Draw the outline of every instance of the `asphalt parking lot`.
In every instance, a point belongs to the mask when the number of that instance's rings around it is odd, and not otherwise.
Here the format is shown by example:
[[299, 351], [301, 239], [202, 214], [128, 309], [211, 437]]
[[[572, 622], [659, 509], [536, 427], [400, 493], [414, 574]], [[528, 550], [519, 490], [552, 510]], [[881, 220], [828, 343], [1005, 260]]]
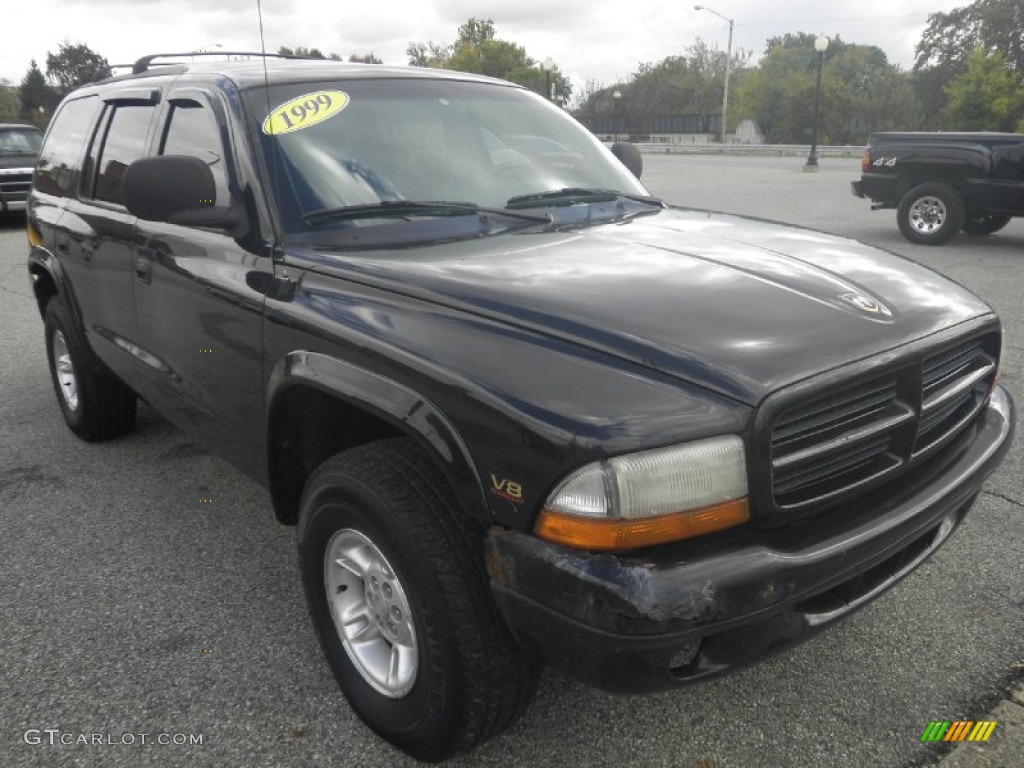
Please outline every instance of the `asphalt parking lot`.
[[[64, 428], [48, 377], [41, 326], [24, 270], [26, 247], [22, 223], [0, 223], [0, 749], [0, 766], [390, 766], [415, 764], [371, 734], [350, 711], [327, 668], [307, 618], [295, 561], [294, 532], [276, 524], [266, 492], [141, 406], [137, 428], [123, 439], [99, 445], [82, 444]], [[591, 690], [552, 671], [544, 672], [535, 705], [510, 732], [450, 765], [529, 766], [568, 765], [711, 768], [765, 766], [924, 766], [943, 753], [918, 741], [929, 720], [980, 719], [1000, 694], [1024, 656], [1024, 439], [1019, 439], [965, 523], [943, 549], [895, 589], [833, 629], [778, 658], [703, 685], [643, 698], [621, 698]], [[645, 180], [651, 190], [674, 203], [791, 222], [877, 244], [932, 267], [978, 292], [1002, 315], [1005, 326], [1002, 383], [1024, 405], [1024, 218], [989, 238], [961, 237], [941, 249], [912, 245], [899, 236], [892, 211], [871, 212], [867, 202], [850, 197], [848, 182], [859, 173], [858, 160], [822, 160], [819, 174], [801, 173], [802, 158], [645, 156]], [[51, 745], [45, 731], [102, 736], [101, 743]], [[29, 730], [38, 730], [41, 743], [25, 743]]]

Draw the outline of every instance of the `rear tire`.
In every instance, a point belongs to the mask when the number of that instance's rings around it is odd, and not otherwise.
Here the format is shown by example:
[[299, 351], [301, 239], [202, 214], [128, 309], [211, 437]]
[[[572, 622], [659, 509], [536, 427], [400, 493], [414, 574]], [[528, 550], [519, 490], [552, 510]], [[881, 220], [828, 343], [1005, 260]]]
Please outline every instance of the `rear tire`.
[[482, 556], [483, 530], [463, 513], [443, 475], [411, 441], [400, 437], [361, 446], [331, 457], [312, 473], [302, 496], [298, 527], [299, 564], [310, 613], [328, 663], [353, 709], [368, 726], [385, 739], [419, 760], [438, 761], [468, 750], [506, 729], [527, 708], [535, 689], [538, 667], [506, 629], [490, 596]]
[[966, 216], [963, 200], [959, 193], [949, 185], [940, 183], [926, 183], [913, 188], [904, 195], [898, 207], [897, 220], [900, 231], [911, 242], [927, 245], [937, 245], [947, 241], [959, 232], [964, 225]]
[[980, 216], [967, 219], [963, 226], [963, 232], [971, 235], [982, 236], [992, 234], [1004, 228], [1009, 222], [1012, 217], [1006, 216], [991, 216]]
[[135, 393], [101, 369], [100, 364], [93, 358], [62, 300], [57, 295], [47, 302], [44, 314], [47, 358], [57, 399], [67, 426], [82, 439], [92, 442], [107, 440], [124, 434], [133, 427], [136, 415], [137, 399]]

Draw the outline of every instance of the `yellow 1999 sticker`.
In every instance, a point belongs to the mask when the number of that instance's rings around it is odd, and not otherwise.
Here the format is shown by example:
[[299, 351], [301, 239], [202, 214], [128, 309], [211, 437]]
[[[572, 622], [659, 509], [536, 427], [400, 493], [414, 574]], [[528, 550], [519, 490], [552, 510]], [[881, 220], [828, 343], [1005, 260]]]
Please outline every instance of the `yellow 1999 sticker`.
[[262, 133], [269, 135], [280, 135], [311, 127], [332, 117], [346, 107], [350, 100], [348, 95], [341, 91], [317, 91], [300, 96], [278, 106], [267, 116], [262, 125]]

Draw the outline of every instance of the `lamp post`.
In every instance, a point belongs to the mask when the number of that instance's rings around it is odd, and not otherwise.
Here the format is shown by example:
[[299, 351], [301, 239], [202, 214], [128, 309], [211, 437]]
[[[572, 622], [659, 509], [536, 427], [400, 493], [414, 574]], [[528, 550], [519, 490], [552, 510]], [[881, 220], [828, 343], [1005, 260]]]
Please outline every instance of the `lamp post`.
[[[619, 118], [621, 110], [620, 106], [622, 95], [621, 91], [616, 88], [612, 95], [615, 107], [613, 117]], [[616, 129], [616, 138], [618, 134], [619, 122], [617, 119], [613, 122]]]
[[545, 72], [546, 81], [545, 96], [547, 100], [554, 101], [552, 86], [552, 80], [551, 75], [552, 71], [555, 66], [555, 62], [549, 57], [547, 57], [542, 64], [542, 66]]
[[829, 44], [829, 37], [820, 34], [816, 39], [814, 45], [815, 50], [818, 54], [818, 61], [815, 97], [812, 142], [810, 150], [804, 169], [806, 171], [816, 171], [818, 167], [817, 151], [820, 95], [824, 54]]
[[728, 18], [706, 6], [698, 4], [693, 7], [698, 11], [705, 10], [728, 22], [729, 26], [729, 33], [725, 66], [724, 89], [722, 107], [721, 142], [724, 146], [726, 142], [728, 101], [731, 60], [731, 49], [733, 34], [734, 20]]

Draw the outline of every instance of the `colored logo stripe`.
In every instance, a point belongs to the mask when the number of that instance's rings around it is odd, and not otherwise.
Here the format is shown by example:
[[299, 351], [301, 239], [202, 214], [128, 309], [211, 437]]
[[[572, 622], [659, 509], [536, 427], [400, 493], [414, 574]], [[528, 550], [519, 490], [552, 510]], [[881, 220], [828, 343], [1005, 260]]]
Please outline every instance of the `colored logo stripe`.
[[922, 734], [921, 742], [932, 742], [943, 741], [952, 742], [969, 741], [982, 742], [987, 741], [993, 732], [997, 721], [931, 721]]
[[987, 741], [993, 732], [996, 725], [996, 721], [978, 722], [968, 739], [970, 741]]

